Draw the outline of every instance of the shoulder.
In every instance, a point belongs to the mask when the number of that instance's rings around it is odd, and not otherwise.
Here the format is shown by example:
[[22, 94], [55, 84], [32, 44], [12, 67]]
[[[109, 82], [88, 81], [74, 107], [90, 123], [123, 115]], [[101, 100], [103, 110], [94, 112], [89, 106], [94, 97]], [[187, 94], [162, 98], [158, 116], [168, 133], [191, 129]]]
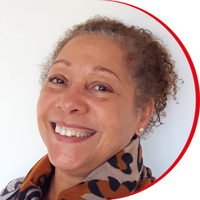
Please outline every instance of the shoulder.
[[12, 200], [16, 199], [21, 186], [24, 180], [24, 177], [20, 177], [20, 178], [15, 179], [9, 182], [7, 186], [0, 192], [0, 200], [9, 200], [13, 199]]

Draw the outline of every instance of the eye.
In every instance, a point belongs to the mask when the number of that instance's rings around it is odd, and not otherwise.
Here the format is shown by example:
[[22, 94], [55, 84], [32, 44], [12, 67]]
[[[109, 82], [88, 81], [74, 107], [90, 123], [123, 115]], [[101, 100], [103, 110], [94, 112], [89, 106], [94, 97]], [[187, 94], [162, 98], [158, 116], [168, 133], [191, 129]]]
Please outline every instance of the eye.
[[98, 85], [94, 87], [95, 90], [103, 92], [111, 92], [114, 91], [110, 88], [106, 86], [102, 85]]
[[49, 78], [49, 82], [51, 82], [55, 84], [65, 84], [65, 82], [64, 78], [60, 78], [56, 76], [51, 77]]

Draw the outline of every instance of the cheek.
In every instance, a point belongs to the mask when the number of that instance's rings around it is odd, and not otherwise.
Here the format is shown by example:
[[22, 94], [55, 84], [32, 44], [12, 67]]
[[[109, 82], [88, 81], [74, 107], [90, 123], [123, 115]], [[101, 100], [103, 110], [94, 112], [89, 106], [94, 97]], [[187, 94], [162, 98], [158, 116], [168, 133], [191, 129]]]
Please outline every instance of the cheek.
[[101, 139], [97, 147], [98, 151], [97, 155], [101, 155], [104, 159], [105, 156], [107, 159], [118, 152], [122, 149], [129, 143], [131, 139], [134, 134], [135, 120], [133, 116], [132, 112], [130, 112], [130, 109], [126, 109], [125, 106], [124, 106], [117, 104], [114, 107], [114, 103], [109, 106], [105, 106], [103, 107], [99, 106], [97, 111], [95, 112], [98, 112], [96, 116], [97, 116], [100, 124], [101, 121]]
[[38, 117], [46, 116], [48, 113], [51, 107], [52, 109], [53, 105], [53, 104], [55, 101], [53, 97], [55, 96], [53, 94], [49, 94], [49, 92], [41, 91], [37, 104], [37, 113]]
[[46, 139], [45, 138], [45, 125], [44, 120], [46, 115], [46, 111], [45, 98], [44, 99], [42, 94], [43, 93], [41, 93], [38, 100], [37, 105], [37, 119], [39, 131], [42, 138], [45, 144]]
[[40, 94], [40, 96], [37, 103], [37, 113], [38, 125], [40, 125], [42, 121], [41, 120], [45, 117], [46, 113], [46, 109], [47, 111], [46, 107], [44, 95]]
[[52, 108], [53, 104], [52, 94], [51, 97], [49, 96], [47, 92], [41, 92], [37, 103], [37, 116], [38, 126], [41, 136], [43, 136], [45, 132], [46, 127], [46, 123], [48, 120], [49, 113], [51, 108]]
[[121, 101], [116, 101], [94, 104], [95, 108], [93, 110], [96, 112], [92, 115], [95, 116], [95, 121], [98, 122], [98, 125], [101, 126], [101, 131], [106, 132], [106, 136], [104, 137], [110, 138], [118, 136], [119, 137], [124, 137], [127, 133], [128, 137], [128, 138], [132, 135], [134, 134], [134, 130], [136, 125], [137, 124], [135, 114], [134, 116], [134, 111], [132, 102], [125, 100]]

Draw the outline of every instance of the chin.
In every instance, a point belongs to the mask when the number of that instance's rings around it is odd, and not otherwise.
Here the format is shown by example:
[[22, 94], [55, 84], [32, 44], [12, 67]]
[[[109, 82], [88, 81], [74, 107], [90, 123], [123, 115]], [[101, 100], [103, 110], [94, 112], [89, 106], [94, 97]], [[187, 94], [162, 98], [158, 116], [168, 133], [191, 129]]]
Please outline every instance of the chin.
[[51, 163], [54, 167], [58, 169], [67, 171], [70, 170], [75, 170], [80, 169], [85, 165], [87, 158], [83, 158], [80, 154], [79, 152], [78, 155], [73, 154], [64, 152], [58, 152], [53, 150], [49, 150], [48, 152], [48, 156]]

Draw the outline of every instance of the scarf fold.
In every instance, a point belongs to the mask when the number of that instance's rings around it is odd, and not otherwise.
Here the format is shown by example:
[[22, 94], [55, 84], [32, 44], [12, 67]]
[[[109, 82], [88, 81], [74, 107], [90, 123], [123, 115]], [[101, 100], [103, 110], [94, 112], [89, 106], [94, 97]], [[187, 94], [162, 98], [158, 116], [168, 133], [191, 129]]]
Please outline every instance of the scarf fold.
[[[125, 196], [138, 191], [146, 187], [152, 183], [156, 179], [151, 176], [151, 170], [143, 165], [142, 150], [139, 141], [139, 137], [135, 136], [127, 146], [96, 169], [90, 174], [79, 184], [63, 191], [54, 199], [57, 200], [94, 200], [111, 199], [120, 197]], [[55, 169], [52, 165], [49, 160], [48, 155], [46, 155], [33, 167], [25, 178], [19, 190], [16, 195], [16, 200], [37, 200], [41, 199], [43, 193], [50, 183], [52, 174], [53, 174]]]

